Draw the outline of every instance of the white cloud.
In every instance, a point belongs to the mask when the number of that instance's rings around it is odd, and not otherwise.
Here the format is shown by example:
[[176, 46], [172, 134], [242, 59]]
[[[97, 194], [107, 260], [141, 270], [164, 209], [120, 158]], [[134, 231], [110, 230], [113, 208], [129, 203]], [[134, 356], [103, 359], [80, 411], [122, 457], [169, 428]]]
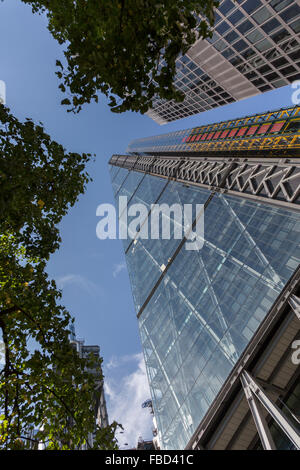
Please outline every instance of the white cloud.
[[74, 284], [79, 287], [83, 290], [87, 292], [88, 294], [93, 295], [101, 293], [101, 287], [97, 285], [93, 282], [86, 278], [81, 275], [75, 274], [68, 274], [66, 275], [61, 277], [57, 279], [57, 285], [59, 289], [62, 289], [68, 285], [73, 284]]
[[129, 363], [130, 361], [136, 363], [136, 368], [133, 373], [124, 376], [118, 381], [106, 376], [105, 381], [105, 391], [107, 399], [109, 420], [111, 422], [115, 420], [124, 426], [124, 434], [117, 433], [120, 449], [136, 447], [139, 437], [142, 436], [144, 440], [152, 439], [152, 416], [149, 411], [149, 408], [144, 409], [140, 407], [144, 401], [150, 397], [150, 393], [146, 373], [145, 365], [142, 353], [129, 356], [124, 356], [120, 358], [113, 357], [107, 365], [108, 369]]
[[114, 265], [113, 272], [113, 277], [116, 278], [117, 276], [121, 271], [126, 269], [126, 266], [124, 262], [117, 264]]

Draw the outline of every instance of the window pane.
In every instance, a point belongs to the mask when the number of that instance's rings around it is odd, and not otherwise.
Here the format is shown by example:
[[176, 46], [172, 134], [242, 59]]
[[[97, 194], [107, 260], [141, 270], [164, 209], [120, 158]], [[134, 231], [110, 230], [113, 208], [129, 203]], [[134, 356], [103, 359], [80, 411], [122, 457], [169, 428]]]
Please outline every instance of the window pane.
[[259, 10], [259, 11], [252, 15], [252, 18], [259, 24], [263, 23], [265, 21], [272, 16], [271, 12], [265, 7], [264, 7]]
[[263, 34], [260, 31], [256, 30], [247, 35], [246, 37], [250, 42], [254, 44], [255, 43], [264, 38]]

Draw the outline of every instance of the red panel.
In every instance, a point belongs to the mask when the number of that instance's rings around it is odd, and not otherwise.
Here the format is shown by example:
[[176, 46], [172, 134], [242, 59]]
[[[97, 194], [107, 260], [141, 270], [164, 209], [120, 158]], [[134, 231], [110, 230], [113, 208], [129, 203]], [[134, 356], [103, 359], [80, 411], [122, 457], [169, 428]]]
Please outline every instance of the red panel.
[[226, 137], [229, 131], [230, 130], [227, 130], [223, 131], [223, 132], [220, 137], [222, 139]]
[[234, 129], [232, 130], [231, 130], [228, 136], [229, 137], [233, 137], [236, 133], [238, 129]]
[[206, 140], [211, 140], [214, 133], [212, 132], [210, 133], [209, 133]]
[[187, 137], [186, 135], [184, 138], [183, 136], [182, 143], [184, 143], [186, 141]]
[[201, 136], [201, 134], [199, 134], [198, 136], [197, 134], [196, 141], [200, 140]]
[[213, 139], [215, 139], [219, 138], [219, 137], [221, 133], [221, 131], [219, 131], [215, 133], [213, 137]]
[[190, 140], [190, 141], [194, 141], [196, 136], [197, 135], [193, 135]]
[[206, 133], [202, 135], [201, 140], [205, 140], [207, 135], [207, 133]]
[[274, 124], [270, 130], [270, 132], [276, 132], [280, 131], [285, 123], [285, 121], [281, 121], [283, 122], [278, 122]]
[[191, 137], [192, 136], [188, 136], [186, 140], [186, 142], [189, 142]]
[[251, 126], [248, 131], [247, 134], [248, 135], [253, 135], [255, 133], [259, 126], [257, 125], [255, 126]]
[[270, 126], [270, 123], [266, 123], [268, 124], [263, 124], [258, 131], [257, 134], [261, 134], [266, 133]]
[[238, 131], [237, 136], [241, 136], [245, 134], [248, 128], [244, 127], [245, 128], [242, 128]]

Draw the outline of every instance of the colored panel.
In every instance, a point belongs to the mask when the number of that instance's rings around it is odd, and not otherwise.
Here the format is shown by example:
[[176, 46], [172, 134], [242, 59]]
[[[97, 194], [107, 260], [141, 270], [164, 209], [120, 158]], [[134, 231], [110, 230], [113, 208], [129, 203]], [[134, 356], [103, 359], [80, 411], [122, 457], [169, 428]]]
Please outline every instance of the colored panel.
[[280, 131], [285, 123], [287, 121], [280, 121], [282, 122], [278, 122], [274, 124], [270, 130], [271, 133]]
[[209, 134], [206, 140], [211, 140], [214, 133], [212, 132], [210, 133]]
[[231, 130], [228, 136], [228, 137], [232, 137], [235, 136], [236, 133], [238, 129], [235, 129]]
[[191, 139], [190, 140], [190, 141], [194, 141], [196, 137], [196, 135], [193, 135]]
[[257, 134], [263, 134], [267, 132], [271, 124], [267, 123], [268, 124], [263, 124], [258, 131]]
[[223, 131], [220, 137], [221, 139], [222, 137], [222, 139], [226, 137], [229, 131], [230, 130], [226, 130], [224, 131]]
[[243, 127], [245, 128], [242, 128], [238, 131], [237, 136], [241, 136], [245, 134], [248, 128], [247, 127]]
[[200, 140], [201, 136], [201, 134], [197, 135], [196, 140], [195, 138], [196, 141]]
[[201, 140], [205, 140], [207, 136], [207, 133], [206, 133], [202, 135]]
[[255, 133], [259, 126], [258, 125], [256, 126], [251, 126], [248, 131], [247, 134], [248, 135], [253, 135]]
[[221, 131], [219, 131], [215, 133], [213, 137], [213, 139], [218, 139], [221, 133]]

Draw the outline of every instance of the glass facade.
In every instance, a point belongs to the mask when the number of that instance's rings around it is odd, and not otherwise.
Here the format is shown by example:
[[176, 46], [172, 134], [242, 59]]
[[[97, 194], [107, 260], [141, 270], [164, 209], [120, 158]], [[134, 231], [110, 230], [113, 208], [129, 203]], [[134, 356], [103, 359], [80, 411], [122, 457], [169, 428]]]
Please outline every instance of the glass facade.
[[[238, 359], [281, 291], [297, 267], [300, 259], [299, 241], [300, 221], [295, 211], [220, 193], [211, 194], [209, 189], [193, 187], [140, 172], [121, 169], [111, 169], [112, 182], [117, 204], [119, 195], [127, 195], [129, 208], [133, 203], [144, 203], [148, 212], [138, 230], [147, 225], [150, 231], [151, 203], [206, 204], [204, 214], [204, 245], [199, 251], [186, 250], [186, 242], [180, 239], [143, 239], [132, 232], [133, 239], [123, 240], [148, 376], [162, 449], [183, 449], [195, 431]], [[170, 217], [171, 236], [175, 229], [175, 221]]]

